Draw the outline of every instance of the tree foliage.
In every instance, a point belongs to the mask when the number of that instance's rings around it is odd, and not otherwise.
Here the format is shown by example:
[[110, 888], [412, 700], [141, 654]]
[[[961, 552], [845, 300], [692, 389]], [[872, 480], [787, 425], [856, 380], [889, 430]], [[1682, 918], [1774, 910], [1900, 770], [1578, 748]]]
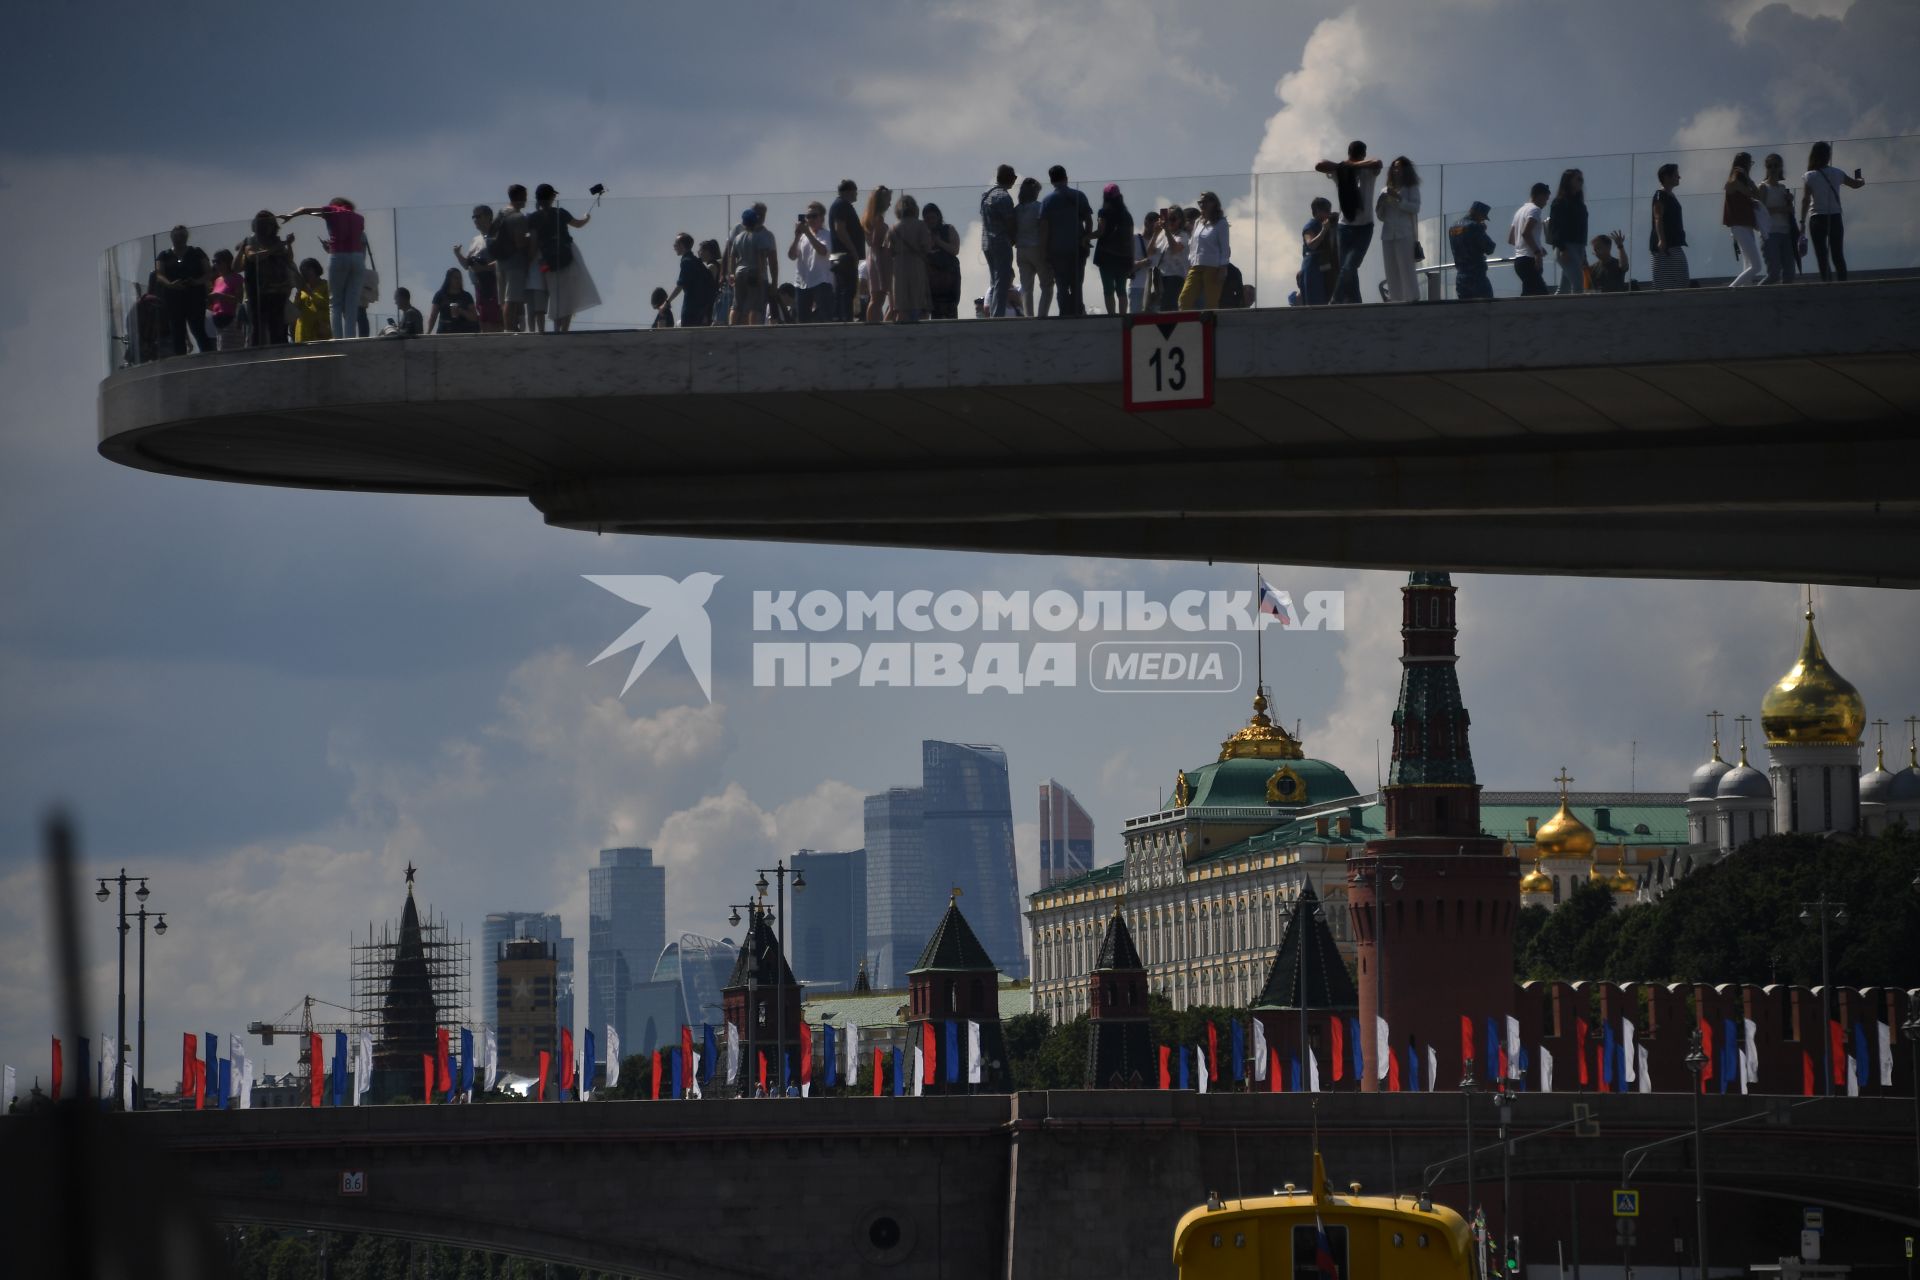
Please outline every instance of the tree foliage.
[[1817, 984], [1821, 981], [1820, 912], [1809, 907], [1823, 898], [1848, 914], [1844, 926], [1829, 919], [1830, 977], [1838, 986], [1920, 986], [1920, 949], [1911, 944], [1920, 934], [1920, 893], [1912, 884], [1920, 867], [1920, 835], [1897, 829], [1879, 836], [1857, 839], [1777, 834], [1749, 843], [1721, 862], [1678, 880], [1659, 901], [1616, 909], [1605, 890], [1583, 885], [1529, 932], [1526, 910], [1522, 912], [1523, 945], [1516, 944], [1516, 966], [1522, 978]]

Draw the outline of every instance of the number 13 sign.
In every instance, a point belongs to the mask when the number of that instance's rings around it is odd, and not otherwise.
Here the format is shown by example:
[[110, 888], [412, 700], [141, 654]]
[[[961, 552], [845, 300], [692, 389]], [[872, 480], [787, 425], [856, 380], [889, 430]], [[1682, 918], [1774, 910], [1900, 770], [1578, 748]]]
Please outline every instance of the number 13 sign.
[[1175, 312], [1126, 316], [1123, 331], [1123, 404], [1129, 412], [1211, 407], [1214, 388], [1214, 314], [1210, 312]]

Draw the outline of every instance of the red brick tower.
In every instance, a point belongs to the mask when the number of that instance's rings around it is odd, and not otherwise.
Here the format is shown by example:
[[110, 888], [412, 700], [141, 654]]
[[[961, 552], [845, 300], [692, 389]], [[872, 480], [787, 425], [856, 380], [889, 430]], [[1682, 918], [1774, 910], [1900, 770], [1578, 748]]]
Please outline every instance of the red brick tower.
[[1157, 1068], [1149, 1019], [1147, 973], [1118, 907], [1108, 921], [1094, 970], [1088, 979], [1090, 1020], [1086, 1088], [1144, 1088], [1155, 1082]]
[[[1485, 1086], [1498, 1070], [1483, 1061], [1486, 1019], [1495, 1018], [1502, 1033], [1513, 1002], [1513, 926], [1518, 907], [1517, 864], [1498, 839], [1481, 834], [1479, 796], [1469, 745], [1469, 719], [1457, 681], [1455, 589], [1445, 572], [1414, 571], [1403, 589], [1403, 676], [1393, 722], [1392, 765], [1383, 793], [1386, 834], [1349, 862], [1349, 905], [1359, 958], [1358, 993], [1364, 1062], [1363, 1090], [1382, 1090], [1376, 1016], [1384, 1014], [1405, 1083], [1409, 1048], [1417, 1051], [1421, 1087], [1427, 1087], [1427, 1047], [1437, 1049], [1437, 1085], [1455, 1089], [1463, 1073], [1460, 1018], [1473, 1019], [1476, 1080]], [[1378, 933], [1375, 916], [1377, 894], [1382, 894]]]
[[[958, 908], [958, 889], [914, 968], [909, 971], [910, 1006], [908, 1056], [911, 1062], [912, 1046], [931, 1043], [933, 1079], [924, 1086], [926, 1093], [1004, 1092], [1007, 1087], [1007, 1056], [998, 1002], [998, 970]], [[978, 1024], [981, 1040], [981, 1081], [968, 1081], [968, 1023]]]

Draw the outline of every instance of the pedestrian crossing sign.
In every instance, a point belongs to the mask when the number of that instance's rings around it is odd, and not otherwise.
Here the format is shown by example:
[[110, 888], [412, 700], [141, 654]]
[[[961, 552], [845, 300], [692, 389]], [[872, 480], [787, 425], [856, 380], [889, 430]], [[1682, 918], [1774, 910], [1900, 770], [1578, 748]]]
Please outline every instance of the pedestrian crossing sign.
[[1617, 1189], [1612, 1192], [1613, 1202], [1613, 1213], [1614, 1217], [1631, 1218], [1639, 1217], [1639, 1192], [1631, 1189]]

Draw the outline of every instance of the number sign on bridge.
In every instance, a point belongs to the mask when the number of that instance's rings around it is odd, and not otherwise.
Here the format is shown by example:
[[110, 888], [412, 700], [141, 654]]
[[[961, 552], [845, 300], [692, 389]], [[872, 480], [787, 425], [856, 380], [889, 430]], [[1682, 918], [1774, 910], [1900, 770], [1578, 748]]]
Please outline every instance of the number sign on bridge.
[[1124, 406], [1129, 412], [1211, 407], [1214, 391], [1214, 314], [1207, 311], [1128, 315], [1123, 326], [1123, 384]]

